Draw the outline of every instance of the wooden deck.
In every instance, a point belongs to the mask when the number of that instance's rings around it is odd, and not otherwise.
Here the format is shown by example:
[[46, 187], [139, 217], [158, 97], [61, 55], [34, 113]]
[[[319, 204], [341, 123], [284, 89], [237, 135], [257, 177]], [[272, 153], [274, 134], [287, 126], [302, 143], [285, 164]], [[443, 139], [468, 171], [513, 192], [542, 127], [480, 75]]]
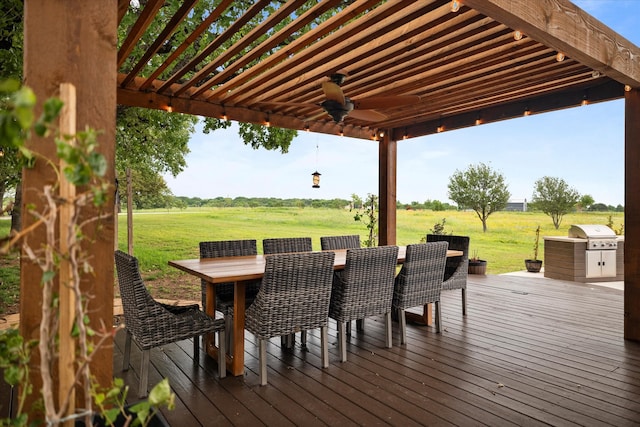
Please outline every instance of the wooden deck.
[[[443, 332], [437, 335], [431, 327], [409, 325], [407, 346], [400, 346], [398, 332], [394, 328], [394, 348], [383, 348], [383, 318], [367, 320], [364, 333], [356, 333], [351, 337], [347, 363], [339, 362], [335, 324], [330, 324], [330, 368], [321, 368], [318, 330], [310, 334], [306, 351], [297, 346], [292, 352], [282, 349], [275, 338], [269, 347], [268, 386], [259, 386], [256, 341], [247, 333], [245, 376], [220, 379], [215, 375], [216, 363], [201, 353], [199, 365], [194, 365], [191, 342], [185, 341], [152, 351], [151, 385], [167, 375], [177, 396], [176, 410], [163, 412], [168, 421], [174, 426], [249, 425], [443, 425], [490, 425], [619, 426], [640, 425], [640, 344], [623, 341], [623, 292], [615, 289], [546, 279], [491, 275], [470, 277], [468, 296], [468, 315], [462, 319], [459, 291], [443, 292]], [[137, 372], [140, 354], [134, 346], [132, 357], [135, 369], [121, 373], [123, 336], [120, 332], [116, 341], [114, 372], [137, 390]]]

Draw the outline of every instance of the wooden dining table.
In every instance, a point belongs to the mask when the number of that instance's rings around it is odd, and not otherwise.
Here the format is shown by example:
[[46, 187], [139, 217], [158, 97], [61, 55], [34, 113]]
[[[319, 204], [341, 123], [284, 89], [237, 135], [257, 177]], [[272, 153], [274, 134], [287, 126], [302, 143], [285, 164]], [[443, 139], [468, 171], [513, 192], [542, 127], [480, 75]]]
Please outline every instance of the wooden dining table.
[[[193, 259], [169, 261], [168, 265], [203, 279], [207, 283], [205, 312], [211, 316], [215, 316], [215, 295], [214, 288], [215, 284], [234, 282], [233, 339], [231, 345], [230, 354], [226, 353], [227, 371], [236, 377], [244, 374], [244, 351], [245, 299], [245, 284], [249, 282], [263, 277], [265, 269], [265, 255], [253, 255], [251, 256], [241, 256]], [[335, 253], [334, 270], [341, 270], [345, 268], [347, 250], [333, 250]], [[215, 346], [214, 335], [211, 334], [205, 337], [205, 347], [207, 354], [213, 357], [217, 357], [217, 347]], [[398, 257], [398, 264], [405, 262], [406, 246], [399, 246]], [[462, 251], [448, 250], [447, 257], [462, 256]]]

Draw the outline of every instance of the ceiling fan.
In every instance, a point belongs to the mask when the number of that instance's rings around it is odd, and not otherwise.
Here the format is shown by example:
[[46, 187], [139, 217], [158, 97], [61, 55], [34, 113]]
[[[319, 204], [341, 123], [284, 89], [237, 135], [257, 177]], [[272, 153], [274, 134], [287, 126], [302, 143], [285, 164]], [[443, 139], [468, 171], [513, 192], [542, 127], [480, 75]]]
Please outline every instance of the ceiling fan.
[[349, 74], [344, 70], [340, 70], [328, 76], [330, 80], [322, 82], [322, 87], [326, 100], [318, 104], [267, 103], [273, 105], [308, 106], [320, 107], [325, 111], [309, 118], [311, 120], [321, 117], [325, 113], [332, 117], [336, 123], [340, 123], [348, 116], [360, 120], [372, 122], [378, 122], [387, 119], [387, 116], [376, 110], [387, 108], [402, 106], [418, 102], [422, 99], [417, 95], [385, 96], [364, 98], [353, 100], [344, 95], [341, 87]]

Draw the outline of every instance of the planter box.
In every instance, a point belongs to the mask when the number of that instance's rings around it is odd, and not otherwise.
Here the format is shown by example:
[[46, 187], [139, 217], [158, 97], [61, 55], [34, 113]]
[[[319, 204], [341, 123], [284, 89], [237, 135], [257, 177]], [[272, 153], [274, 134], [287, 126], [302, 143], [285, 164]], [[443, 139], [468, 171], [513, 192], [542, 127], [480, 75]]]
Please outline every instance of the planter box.
[[470, 259], [468, 267], [468, 274], [472, 274], [485, 275], [486, 271], [487, 261], [485, 260], [471, 261]]

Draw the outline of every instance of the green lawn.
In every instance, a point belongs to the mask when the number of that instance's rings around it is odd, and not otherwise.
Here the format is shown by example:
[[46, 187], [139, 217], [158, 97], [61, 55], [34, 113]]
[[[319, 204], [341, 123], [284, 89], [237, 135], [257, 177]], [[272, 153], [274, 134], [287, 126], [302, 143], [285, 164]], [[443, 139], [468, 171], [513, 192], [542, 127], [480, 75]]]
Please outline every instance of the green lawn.
[[[260, 252], [262, 239], [273, 237], [291, 237], [312, 236], [314, 249], [320, 249], [320, 237], [325, 235], [360, 234], [363, 241], [367, 236], [364, 224], [353, 220], [354, 213], [347, 210], [304, 208], [194, 208], [189, 210], [151, 211], [135, 212], [133, 218], [134, 230], [133, 234], [134, 254], [139, 258], [143, 275], [147, 281], [184, 274], [166, 264], [171, 259], [198, 258], [198, 242], [206, 240], [257, 239]], [[566, 236], [570, 224], [607, 224], [611, 214], [614, 229], [619, 229], [623, 221], [623, 213], [576, 213], [565, 216], [560, 229], [556, 231], [549, 217], [541, 213], [501, 212], [491, 215], [488, 221], [488, 231], [483, 234], [481, 223], [474, 212], [397, 211], [397, 244], [402, 245], [419, 242], [436, 224], [446, 219], [445, 232], [471, 236], [471, 252], [477, 251], [479, 257], [488, 261], [487, 273], [497, 274], [524, 269], [524, 259], [532, 257], [536, 226], [541, 225], [541, 236], [559, 235]], [[0, 279], [2, 283], [0, 295], [0, 312], [17, 297], [18, 281], [17, 262], [10, 267], [3, 266], [0, 270]], [[126, 228], [127, 224], [126, 215], [120, 214], [118, 224], [118, 239], [120, 249], [126, 250], [127, 242]], [[1, 220], [0, 225], [0, 236], [7, 236], [10, 221]], [[544, 246], [541, 240], [539, 258], [543, 260]], [[8, 262], [5, 256], [3, 263]]]

